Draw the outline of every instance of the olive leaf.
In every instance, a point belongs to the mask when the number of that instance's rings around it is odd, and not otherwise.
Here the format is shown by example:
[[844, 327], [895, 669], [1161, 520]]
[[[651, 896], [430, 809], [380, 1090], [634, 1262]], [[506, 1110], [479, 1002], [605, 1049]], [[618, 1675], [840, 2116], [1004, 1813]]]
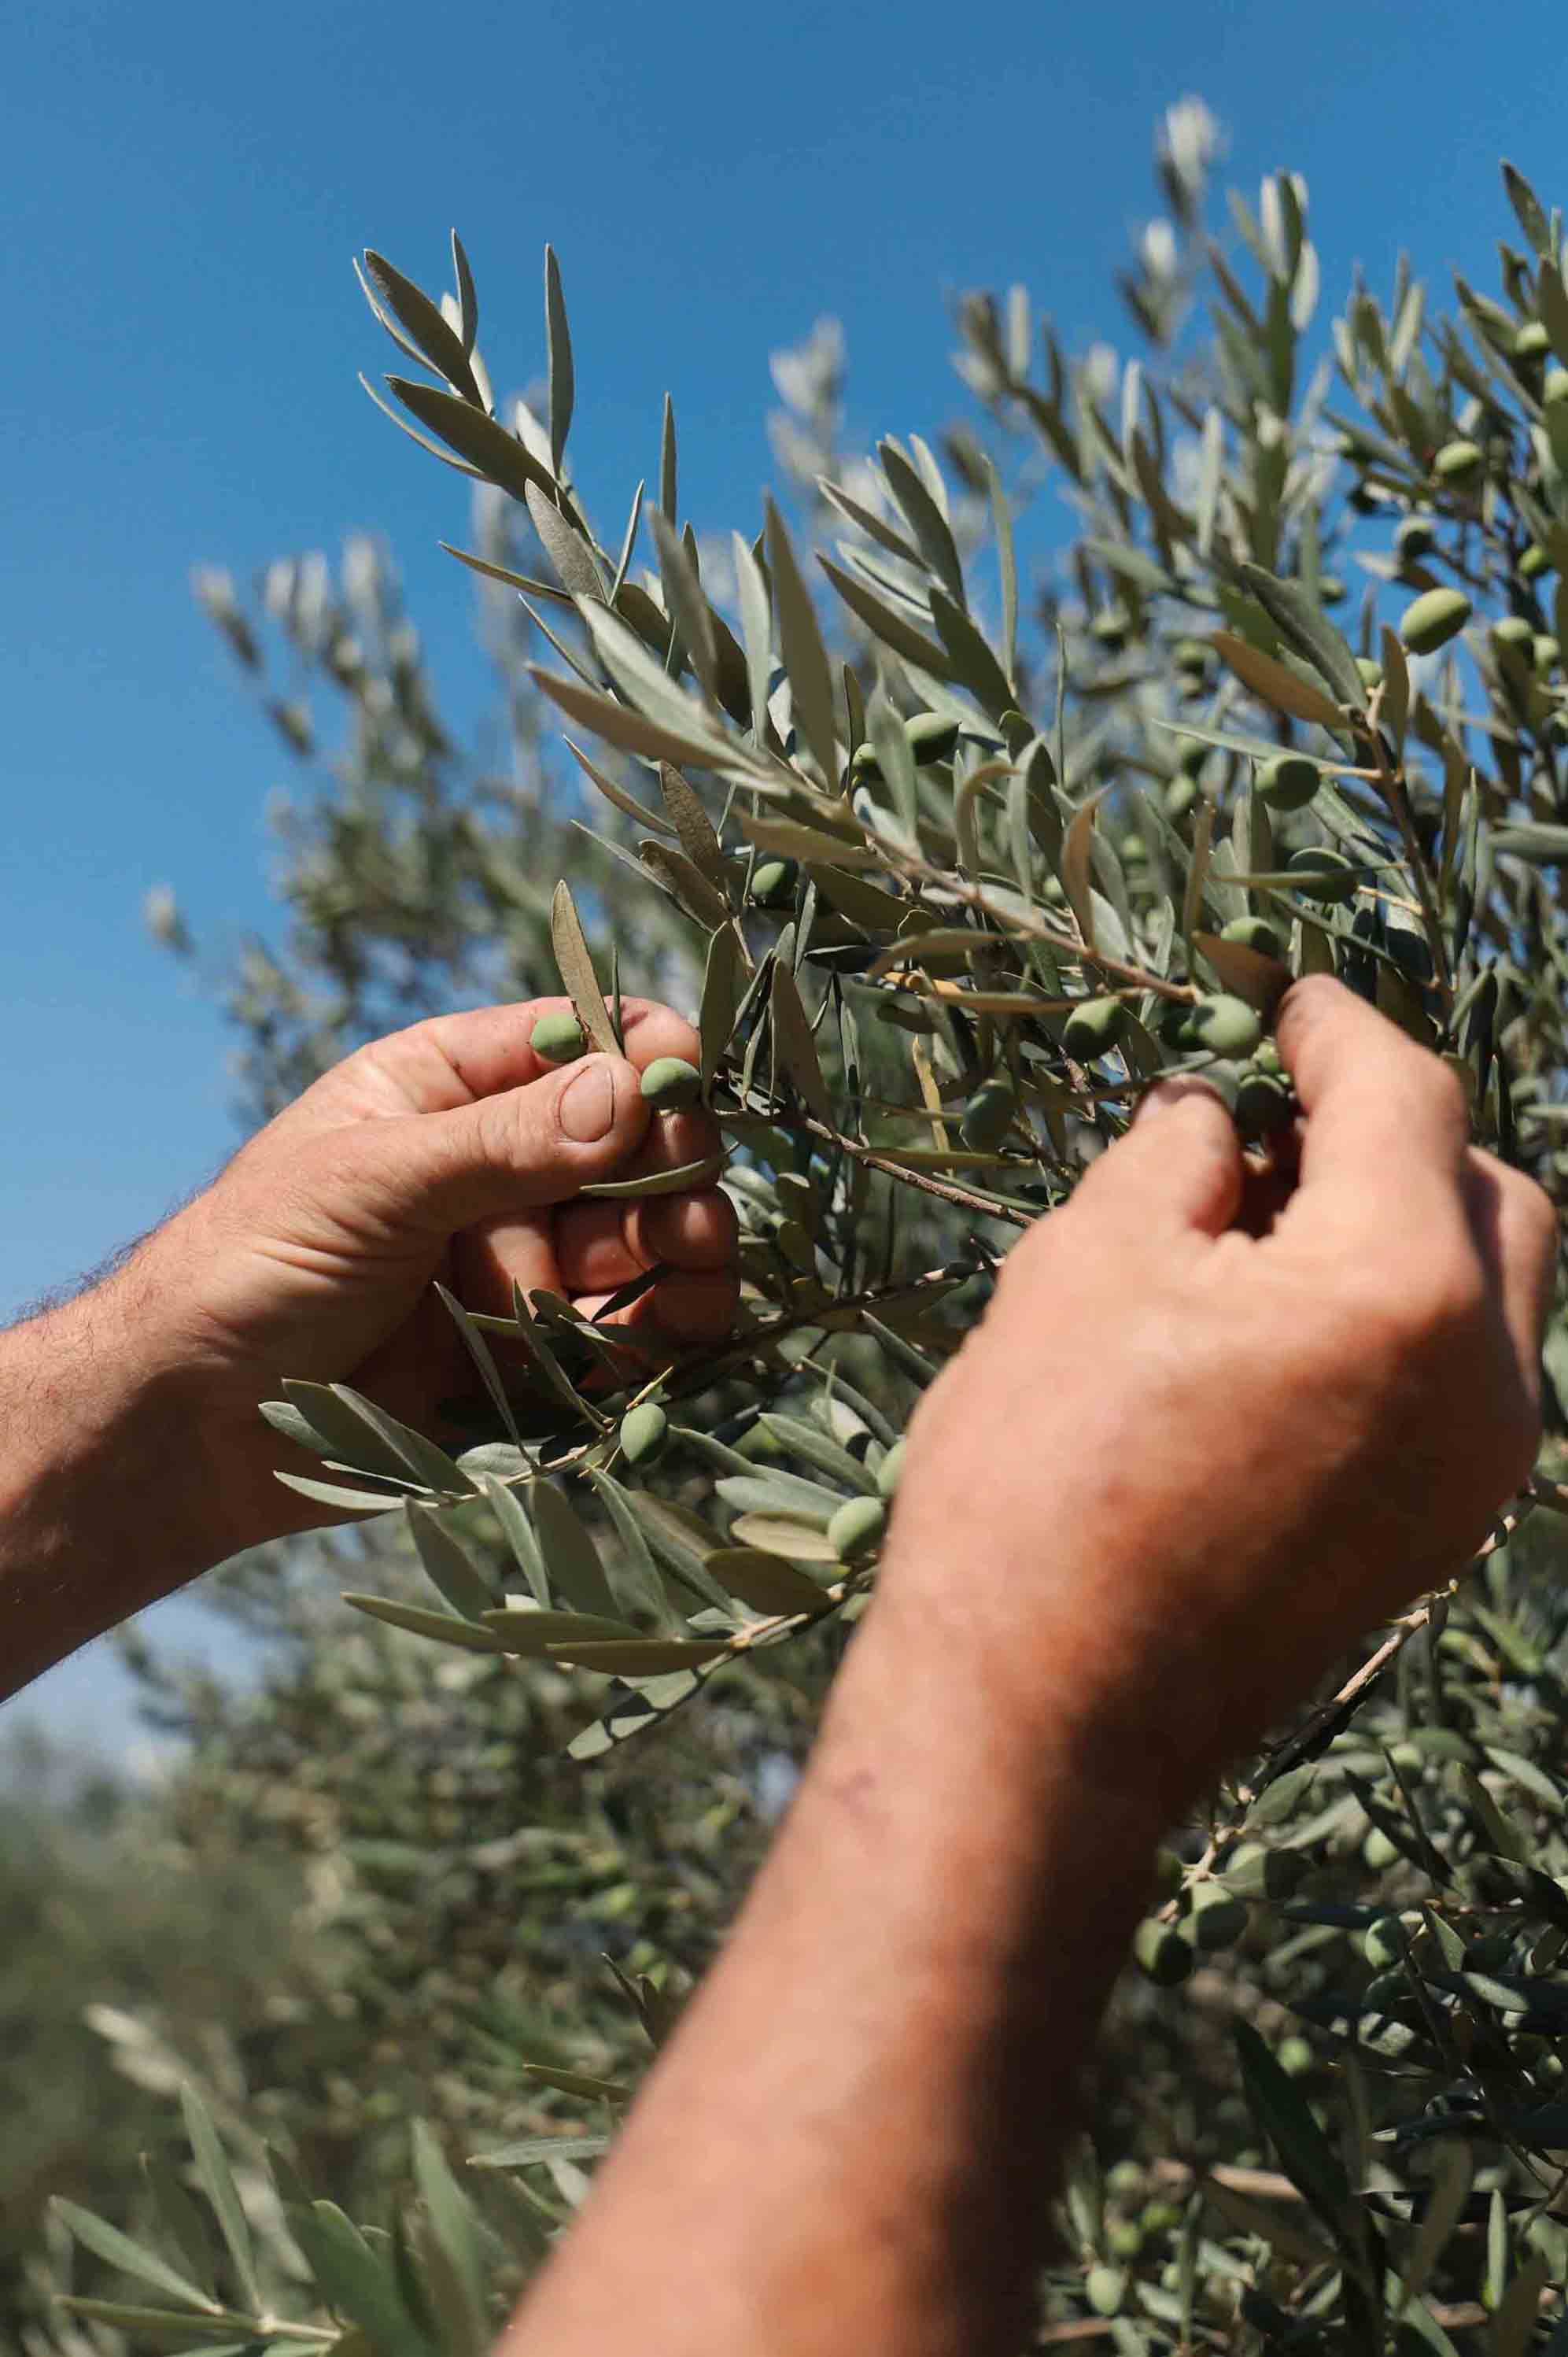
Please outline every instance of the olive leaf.
[[698, 1018], [701, 1073], [704, 1096], [710, 1092], [734, 1029], [741, 987], [741, 950], [735, 930], [726, 922], [715, 928], [708, 945]]
[[574, 408], [575, 381], [572, 349], [558, 264], [553, 250], [548, 243], [544, 251], [544, 270], [549, 429], [552, 471], [559, 478]]
[[[1214, 635], [1211, 643], [1230, 670], [1262, 701], [1297, 718], [1335, 730], [1344, 729], [1344, 716], [1329, 700], [1250, 643], [1226, 631]], [[1366, 694], [1358, 675], [1358, 705]]]
[[556, 489], [550, 476], [529, 453], [521, 440], [501, 424], [457, 394], [391, 375], [385, 380], [398, 400], [424, 425], [481, 475], [521, 502], [531, 483], [550, 498]]
[[564, 879], [556, 884], [551, 908], [551, 936], [558, 971], [585, 1030], [601, 1050], [615, 1056], [619, 1049], [570, 888]]
[[397, 316], [421, 357], [467, 400], [485, 410], [486, 404], [471, 363], [470, 349], [449, 325], [435, 304], [383, 257], [368, 248], [364, 256], [365, 273], [382, 302]]
[[470, 1621], [481, 1621], [495, 1601], [492, 1585], [473, 1556], [443, 1519], [419, 1501], [408, 1501], [405, 1510], [413, 1546], [428, 1577], [450, 1608]]
[[772, 1035], [778, 1064], [816, 1117], [832, 1127], [833, 1122], [833, 1106], [822, 1070], [811, 1026], [792, 973], [780, 959], [774, 965], [769, 1001]]
[[532, 481], [525, 488], [526, 503], [536, 532], [560, 577], [564, 591], [574, 600], [584, 597], [602, 601], [605, 589], [589, 544], [554, 504]]
[[402, 1631], [471, 1652], [497, 1653], [506, 1650], [489, 1631], [473, 1620], [362, 1592], [344, 1591], [340, 1600], [367, 1616]]
[[531, 1502], [536, 1535], [552, 1586], [580, 1611], [618, 1620], [615, 1599], [592, 1537], [564, 1493], [550, 1481], [542, 1480], [532, 1486]]
[[839, 773], [832, 673], [816, 619], [783, 522], [771, 500], [767, 503], [767, 544], [784, 663], [789, 679], [797, 722], [825, 786], [835, 786]]

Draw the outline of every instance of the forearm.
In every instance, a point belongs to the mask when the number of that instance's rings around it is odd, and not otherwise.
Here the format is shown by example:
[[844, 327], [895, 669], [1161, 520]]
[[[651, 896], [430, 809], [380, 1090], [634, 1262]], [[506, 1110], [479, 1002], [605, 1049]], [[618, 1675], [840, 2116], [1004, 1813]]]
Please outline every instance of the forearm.
[[639, 2347], [651, 2357], [815, 2357], [877, 2350], [909, 2357], [966, 2357], [1015, 2349], [1046, 2241], [1046, 2207], [1062, 2150], [1076, 2124], [1078, 2083], [1106, 1996], [1145, 1897], [1165, 1795], [1106, 1790], [1069, 1720], [1026, 1726], [973, 1663], [902, 1617], [891, 1598], [857, 1637], [798, 1801], [728, 1946], [635, 2109], [585, 2212], [503, 2344], [510, 2356], [587, 2357], [617, 2343], [634, 2304]]
[[14, 1693], [70, 1652], [199, 1574], [221, 1552], [202, 1527], [212, 1484], [198, 1417], [177, 1360], [161, 1342], [156, 1309], [135, 1262], [66, 1305], [0, 1333], [0, 1699]]

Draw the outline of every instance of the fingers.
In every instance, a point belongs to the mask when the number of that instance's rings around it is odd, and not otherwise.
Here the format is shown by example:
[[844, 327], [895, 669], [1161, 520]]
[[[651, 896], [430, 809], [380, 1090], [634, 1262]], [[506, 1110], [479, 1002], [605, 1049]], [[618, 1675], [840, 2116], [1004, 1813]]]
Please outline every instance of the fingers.
[[[337, 1127], [354, 1119], [453, 1110], [478, 1099], [528, 1085], [558, 1068], [538, 1057], [531, 1045], [533, 1028], [542, 1016], [573, 1011], [570, 999], [558, 996], [435, 1017], [368, 1044], [328, 1072], [279, 1117], [295, 1132]], [[660, 1003], [625, 997], [620, 1009], [628, 1060], [639, 1071], [660, 1056], [673, 1055], [697, 1061], [699, 1042], [691, 1026]]]
[[1129, 1132], [1101, 1156], [1079, 1187], [1070, 1208], [1075, 1220], [1087, 1216], [1113, 1224], [1123, 1237], [1167, 1236], [1179, 1229], [1216, 1236], [1231, 1225], [1241, 1199], [1243, 1163], [1234, 1125], [1217, 1092], [1197, 1081], [1172, 1081], [1149, 1091]]
[[1319, 975], [1298, 983], [1286, 994], [1275, 1034], [1306, 1117], [1300, 1152], [1300, 1189], [1291, 1211], [1330, 1209], [1341, 1221], [1386, 1232], [1392, 1217], [1405, 1229], [1413, 1213], [1426, 1218], [1444, 1195], [1457, 1204], [1457, 1184], [1467, 1141], [1467, 1120], [1461, 1085], [1437, 1058], [1411, 1042], [1395, 1026], [1333, 980]]
[[1471, 1149], [1466, 1159], [1462, 1186], [1471, 1229], [1490, 1287], [1497, 1297], [1517, 1362], [1524, 1375], [1533, 1384], [1553, 1295], [1559, 1243], [1556, 1214], [1549, 1199], [1533, 1182], [1478, 1149]]
[[560, 1202], [626, 1164], [646, 1139], [651, 1118], [634, 1069], [627, 1060], [596, 1054], [529, 1083], [446, 1111], [343, 1125], [321, 1142], [332, 1156], [331, 1189], [338, 1214], [347, 1227], [363, 1233], [451, 1235], [481, 1221]]

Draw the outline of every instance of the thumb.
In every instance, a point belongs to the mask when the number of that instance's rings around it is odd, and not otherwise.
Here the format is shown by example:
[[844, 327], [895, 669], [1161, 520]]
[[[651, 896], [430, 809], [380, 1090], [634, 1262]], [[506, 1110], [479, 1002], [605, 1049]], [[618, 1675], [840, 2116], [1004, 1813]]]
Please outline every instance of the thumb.
[[388, 1224], [446, 1237], [480, 1221], [502, 1213], [558, 1203], [572, 1197], [584, 1184], [606, 1177], [643, 1142], [651, 1116], [634, 1066], [622, 1058], [599, 1053], [521, 1086], [454, 1110], [357, 1124], [338, 1168], [338, 1181], [360, 1194], [365, 1211]]
[[1240, 1142], [1229, 1112], [1216, 1090], [1196, 1079], [1159, 1082], [1145, 1094], [1131, 1129], [1098, 1159], [1074, 1193], [1071, 1209], [1116, 1223], [1126, 1232], [1167, 1236], [1181, 1229], [1218, 1236], [1230, 1225], [1241, 1203], [1243, 1170]]

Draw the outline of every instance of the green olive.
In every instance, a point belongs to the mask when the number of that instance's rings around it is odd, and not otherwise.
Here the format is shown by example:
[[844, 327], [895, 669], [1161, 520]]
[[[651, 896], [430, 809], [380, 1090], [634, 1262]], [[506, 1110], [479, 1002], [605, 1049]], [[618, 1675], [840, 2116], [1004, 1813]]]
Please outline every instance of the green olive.
[[1521, 615], [1509, 615], [1501, 618], [1491, 626], [1490, 635], [1497, 645], [1515, 648], [1521, 652], [1533, 649], [1534, 631], [1529, 619]]
[[1568, 403], [1568, 369], [1559, 365], [1548, 371], [1542, 386], [1541, 398], [1543, 406], [1553, 407]]
[[794, 860], [775, 858], [760, 862], [753, 871], [751, 882], [751, 899], [757, 906], [775, 907], [793, 900], [798, 869]]
[[1260, 1143], [1289, 1127], [1294, 1116], [1294, 1097], [1288, 1083], [1273, 1074], [1249, 1069], [1239, 1081], [1232, 1114], [1237, 1131], [1245, 1143]]
[[1085, 2279], [1085, 2291], [1090, 2307], [1097, 2315], [1106, 2318], [1114, 2317], [1122, 2308], [1128, 2283], [1127, 2270], [1101, 2264], [1090, 2267]]
[[530, 1045], [538, 1056], [553, 1062], [566, 1062], [578, 1059], [586, 1051], [587, 1039], [575, 1013], [557, 1012], [541, 1017], [532, 1027]]
[[1347, 594], [1347, 585], [1341, 577], [1332, 574], [1324, 574], [1318, 578], [1317, 592], [1320, 604], [1326, 608], [1341, 604]]
[[1315, 2067], [1316, 2058], [1310, 2043], [1301, 2035], [1293, 2035], [1284, 2039], [1277, 2050], [1276, 2058], [1282, 2070], [1289, 2076], [1294, 2078], [1306, 2075]]
[[1251, 1915], [1247, 1902], [1226, 1892], [1219, 1884], [1210, 1883], [1198, 1885], [1191, 1924], [1192, 1933], [1197, 1946], [1204, 1951], [1215, 1951], [1233, 1944], [1247, 1930]]
[[1111, 651], [1116, 651], [1124, 644], [1130, 626], [1130, 618], [1125, 608], [1119, 604], [1113, 604], [1096, 614], [1090, 623], [1090, 634]]
[[1196, 779], [1189, 773], [1182, 772], [1168, 781], [1164, 792], [1163, 802], [1165, 814], [1174, 821], [1185, 816], [1197, 799], [1199, 789]]
[[1160, 1986], [1176, 1986], [1189, 1977], [1195, 1964], [1195, 1953], [1190, 1941], [1174, 1926], [1151, 1917], [1139, 1925], [1132, 1945], [1134, 1957], [1146, 1976]]
[[1530, 320], [1521, 325], [1514, 333], [1511, 349], [1514, 358], [1528, 359], [1541, 356], [1550, 347], [1550, 339], [1544, 324], [1538, 320]]
[[847, 1500], [836, 1510], [828, 1525], [827, 1538], [841, 1561], [854, 1565], [875, 1551], [885, 1531], [888, 1509], [883, 1498], [861, 1496]]
[[1399, 626], [1400, 640], [1410, 651], [1424, 655], [1436, 651], [1460, 632], [1470, 619], [1473, 610], [1471, 600], [1463, 591], [1451, 587], [1436, 587], [1417, 597], [1406, 608]]
[[1127, 1011], [1123, 1002], [1114, 997], [1096, 997], [1080, 1002], [1067, 1017], [1063, 1028], [1063, 1044], [1069, 1055], [1081, 1061], [1092, 1061], [1115, 1047], [1126, 1029]]
[[1374, 1871], [1382, 1871], [1395, 1863], [1402, 1854], [1397, 1846], [1380, 1828], [1374, 1826], [1365, 1838], [1362, 1846], [1363, 1862]]
[[961, 1121], [960, 1133], [963, 1144], [975, 1151], [991, 1151], [1000, 1145], [1012, 1126], [1016, 1111], [1017, 1100], [1012, 1082], [1003, 1075], [984, 1082], [969, 1101]]
[[1306, 898], [1327, 905], [1351, 898], [1359, 887], [1355, 866], [1344, 854], [1326, 846], [1309, 846], [1291, 854], [1285, 865], [1292, 887]]
[[1179, 671], [1204, 673], [1209, 665], [1211, 651], [1207, 641], [1197, 638], [1185, 637], [1175, 641], [1171, 650], [1173, 661]]
[[1519, 561], [1519, 574], [1526, 580], [1537, 579], [1552, 568], [1553, 561], [1546, 549], [1539, 544], [1533, 543], [1524, 550]]
[[1140, 2213], [1140, 2222], [1146, 2233], [1169, 2233], [1182, 2223], [1183, 2213], [1179, 2207], [1168, 2201], [1156, 2197], [1144, 2204]]
[[1106, 2228], [1106, 2244], [1112, 2257], [1125, 2261], [1136, 2258], [1142, 2251], [1144, 2237], [1141, 2227], [1132, 2220], [1114, 2220]]
[[662, 1455], [669, 1437], [669, 1424], [665, 1410], [655, 1402], [647, 1401], [630, 1409], [621, 1420], [618, 1437], [621, 1451], [628, 1464], [634, 1467], [652, 1464]]
[[1411, 516], [1402, 522], [1395, 534], [1395, 553], [1402, 565], [1412, 563], [1431, 554], [1437, 545], [1437, 536], [1432, 522], [1423, 516]]
[[1285, 953], [1285, 944], [1279, 931], [1265, 919], [1255, 916], [1245, 916], [1232, 920], [1223, 927], [1219, 938], [1224, 941], [1236, 943], [1276, 961], [1283, 960]]
[[1482, 450], [1477, 443], [1467, 438], [1457, 438], [1439, 448], [1433, 461], [1433, 471], [1439, 480], [1455, 482], [1466, 481], [1480, 469], [1484, 462]]
[[906, 1444], [901, 1437], [887, 1452], [876, 1470], [876, 1484], [879, 1494], [885, 1500], [890, 1500], [896, 1493], [901, 1475]]
[[1356, 666], [1366, 687], [1372, 689], [1381, 684], [1383, 678], [1383, 669], [1381, 663], [1373, 658], [1365, 656], [1356, 658]]
[[1197, 1046], [1215, 1054], [1238, 1059], [1251, 1053], [1262, 1038], [1262, 1023], [1256, 1011], [1243, 1000], [1232, 995], [1221, 994], [1201, 998], [1191, 1010], [1183, 1028], [1184, 1037]]
[[1309, 805], [1322, 785], [1323, 774], [1315, 762], [1301, 755], [1283, 754], [1264, 762], [1256, 772], [1253, 790], [1267, 807], [1287, 813], [1298, 811]]
[[1536, 673], [1542, 676], [1548, 675], [1558, 667], [1561, 657], [1561, 643], [1554, 635], [1544, 633], [1535, 635], [1532, 643], [1533, 662]]
[[693, 1105], [698, 1101], [701, 1092], [701, 1077], [698, 1070], [683, 1058], [661, 1057], [653, 1060], [642, 1073], [640, 1086], [642, 1097], [659, 1111], [675, 1111]]
[[904, 732], [916, 763], [922, 766], [948, 761], [956, 748], [959, 733], [959, 721], [940, 713], [924, 712], [910, 716], [904, 721]]
[[853, 783], [881, 780], [882, 773], [875, 747], [867, 740], [856, 748], [852, 756], [850, 763], [850, 775]]

